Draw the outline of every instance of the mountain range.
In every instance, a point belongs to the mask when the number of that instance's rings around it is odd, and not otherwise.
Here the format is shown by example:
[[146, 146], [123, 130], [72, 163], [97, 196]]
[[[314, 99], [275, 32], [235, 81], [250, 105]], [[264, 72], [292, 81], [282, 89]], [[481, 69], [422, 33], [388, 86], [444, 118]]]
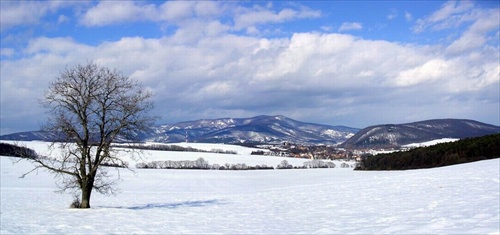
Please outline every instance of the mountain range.
[[235, 118], [205, 119], [194, 121], [182, 122], [171, 125], [162, 125], [154, 129], [154, 133], [144, 137], [145, 141], [164, 142], [182, 142], [186, 140], [192, 142], [217, 143], [231, 143], [235, 144], [248, 143], [281, 143], [286, 141], [295, 143], [314, 144], [337, 144], [343, 142], [356, 133], [360, 129], [342, 126], [334, 126], [302, 122], [291, 119], [281, 115], [273, 116], [262, 115], [250, 118]]
[[[185, 141], [194, 142], [240, 144], [273, 143], [291, 142], [305, 144], [338, 144], [345, 141], [361, 129], [342, 126], [334, 126], [302, 122], [291, 119], [281, 115], [272, 116], [262, 115], [249, 118], [233, 118], [205, 119], [193, 121], [182, 122], [151, 127], [149, 131], [139, 134], [139, 140], [146, 141], [169, 143], [183, 142]], [[38, 131], [30, 131], [0, 136], [0, 139], [7, 140], [21, 140], [25, 141], [38, 140], [50, 141], [54, 140], [54, 134]]]
[[[445, 138], [462, 138], [483, 136], [489, 134], [500, 133], [500, 127], [471, 120], [457, 119], [438, 119], [402, 124], [388, 124], [371, 126], [363, 129], [341, 126], [335, 126], [302, 122], [291, 119], [281, 115], [272, 116], [263, 115], [249, 118], [231, 118], [205, 119], [154, 126], [147, 131], [138, 134], [139, 140], [144, 142], [148, 141], [152, 142], [175, 143], [187, 141], [191, 142], [210, 143], [245, 144], [279, 143], [288, 142], [299, 144], [317, 144], [338, 145], [345, 148], [355, 149], [394, 148], [413, 143], [418, 143]], [[0, 140], [8, 140], [29, 141], [33, 140], [54, 141], [56, 134], [39, 131], [30, 131], [0, 136]]]
[[456, 138], [458, 139], [483, 136], [491, 134], [500, 133], [500, 127], [471, 120], [459, 119], [434, 119], [424, 121], [402, 124], [390, 124], [370, 126], [359, 131], [356, 134], [340, 145], [340, 147], [355, 149], [371, 149], [382, 148], [380, 149], [394, 148], [413, 143], [419, 143], [438, 139], [449, 138]]

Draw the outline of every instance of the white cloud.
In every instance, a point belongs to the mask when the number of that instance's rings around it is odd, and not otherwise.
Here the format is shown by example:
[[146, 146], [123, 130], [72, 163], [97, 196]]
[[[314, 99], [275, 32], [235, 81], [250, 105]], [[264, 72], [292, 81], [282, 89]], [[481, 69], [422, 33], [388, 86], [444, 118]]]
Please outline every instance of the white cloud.
[[89, 9], [83, 16], [80, 21], [80, 23], [86, 26], [100, 26], [118, 23], [127, 22], [131, 22], [143, 20], [148, 19], [156, 15], [156, 10], [154, 4], [143, 5], [139, 5], [132, 1], [101, 1], [95, 6]]
[[65, 23], [69, 21], [69, 18], [67, 16], [63, 15], [59, 15], [57, 22], [59, 24]]
[[419, 84], [440, 79], [446, 79], [447, 76], [452, 75], [451, 73], [455, 72], [449, 62], [439, 59], [434, 59], [427, 62], [420, 66], [406, 70], [401, 71], [395, 80], [395, 84], [399, 86], [410, 86]]
[[345, 22], [339, 27], [338, 31], [341, 32], [349, 31], [354, 30], [361, 30], [363, 27], [361, 23], [357, 22]]
[[81, 44], [76, 43], [73, 39], [69, 37], [63, 38], [55, 38], [39, 37], [29, 42], [28, 45], [24, 51], [24, 53], [34, 55], [39, 54], [48, 53], [52, 55], [62, 55], [62, 56], [66, 55], [77, 56], [85, 54], [89, 51], [92, 47]]
[[313, 18], [318, 17], [322, 14], [318, 11], [316, 11], [306, 8], [302, 8], [298, 10], [287, 8], [283, 9], [278, 12], [273, 11], [272, 9], [259, 7], [253, 8], [240, 8], [239, 13], [236, 13], [234, 19], [234, 28], [238, 30], [253, 26], [260, 25], [267, 23], [281, 23], [287, 21], [304, 18]]
[[285, 8], [278, 11], [273, 10], [271, 4], [264, 7], [260, 6], [249, 7], [237, 6], [232, 3], [217, 2], [211, 1], [168, 1], [160, 5], [148, 4], [142, 4], [131, 1], [120, 2], [108, 1], [103, 1], [86, 11], [80, 20], [80, 23], [86, 26], [101, 26], [126, 22], [142, 21], [163, 22], [169, 24], [186, 26], [192, 22], [214, 21], [217, 17], [224, 15], [232, 18], [233, 25], [230, 26], [235, 30], [246, 30], [250, 33], [255, 34], [259, 31], [257, 26], [269, 23], [281, 23], [293, 20], [307, 18], [313, 18], [321, 16], [321, 12], [300, 5], [293, 8]]
[[[296, 33], [291, 36], [264, 37], [265, 23], [277, 23], [295, 20], [301, 17], [316, 17], [320, 12], [304, 10], [299, 7], [273, 10], [273, 3], [263, 7], [242, 7], [223, 2], [168, 2], [158, 6], [129, 3], [104, 19], [104, 9], [116, 9], [109, 3], [100, 3], [86, 13], [94, 17], [86, 23], [93, 26], [145, 20], [177, 25], [175, 31], [165, 36], [153, 38], [129, 37], [88, 45], [68, 37], [36, 37], [21, 49], [2, 48], [0, 100], [2, 123], [17, 123], [16, 120], [39, 120], [43, 113], [36, 103], [49, 83], [65, 66], [92, 60], [103, 65], [118, 69], [143, 83], [155, 93], [156, 112], [165, 116], [164, 122], [225, 116], [238, 117], [265, 114], [282, 114], [301, 120], [333, 124], [347, 124], [360, 127], [370, 124], [421, 120], [426, 118], [453, 117], [479, 118], [490, 122], [495, 116], [494, 106], [498, 106], [499, 66], [498, 44], [493, 42], [498, 39], [498, 12], [478, 9], [464, 11], [455, 9], [462, 3], [453, 3], [455, 13], [431, 14], [424, 29], [429, 29], [447, 20], [440, 16], [448, 14], [460, 20], [467, 26], [457, 39], [447, 44], [428, 45], [399, 43], [382, 40], [369, 40], [346, 34], [326, 33]], [[339, 31], [363, 29], [361, 23], [347, 21]], [[234, 33], [236, 25], [248, 34]], [[148, 11], [162, 13], [145, 16]], [[230, 13], [220, 9], [231, 9]]]
[[[367, 113], [376, 116], [388, 112], [393, 113], [395, 121], [401, 122], [401, 116], [409, 117], [415, 111], [406, 106], [414, 104], [427, 109], [427, 117], [432, 118], [435, 100], [449, 99], [458, 100], [445, 110], [460, 109], [459, 99], [464, 99], [472, 105], [475, 99], [482, 99], [494, 104], [491, 97], [480, 97], [483, 90], [499, 84], [498, 77], [498, 55], [493, 49], [486, 52], [479, 48], [476, 56], [447, 58], [443, 48], [399, 44], [385, 41], [372, 41], [341, 34], [300, 33], [288, 38], [275, 38], [271, 39], [223, 34], [212, 37], [201, 38], [194, 44], [181, 44], [176, 35], [155, 39], [147, 39], [139, 37], [124, 38], [91, 46], [75, 42], [70, 38], [39, 38], [32, 41], [24, 51], [28, 56], [22, 60], [2, 61], [2, 110], [31, 110], [27, 112], [14, 112], [10, 115], [2, 113], [2, 121], [31, 118], [42, 115], [40, 108], [29, 108], [42, 96], [42, 91], [64, 66], [93, 60], [103, 65], [118, 69], [143, 83], [156, 94], [155, 101], [158, 114], [166, 115], [168, 119], [182, 120], [226, 116], [248, 116], [262, 114], [282, 114], [305, 120], [312, 115], [322, 119], [312, 120], [324, 123], [349, 123]], [[379, 120], [384, 123], [392, 121], [380, 115]]]
[[168, 1], [160, 5], [150, 4], [141, 4], [140, 2], [128, 1], [119, 2], [113, 1], [103, 1], [91, 8], [84, 14], [80, 21], [83, 25], [90, 26], [100, 26], [130, 22], [141, 21], [164, 22], [171, 24], [180, 24], [184, 21], [193, 19], [195, 17], [205, 19], [220, 15], [225, 9], [220, 2], [204, 1], [199, 2], [191, 1]]
[[333, 30], [334, 29], [330, 26], [321, 26], [320, 28], [324, 31], [329, 32]]
[[0, 52], [0, 56], [10, 57], [14, 55], [15, 54], [15, 50], [12, 48], [1, 48]]
[[0, 1], [0, 25], [1, 31], [3, 31], [19, 25], [35, 25], [40, 23], [41, 18], [48, 14], [73, 3], [61, 1]]
[[420, 33], [428, 29], [432, 30], [437, 31], [445, 29], [457, 27], [464, 23], [473, 20], [469, 15], [465, 14], [474, 8], [474, 4], [469, 1], [449, 1], [444, 3], [440, 9], [429, 16], [422, 18], [417, 20], [416, 24], [412, 30], [416, 33]]
[[388, 15], [387, 14], [387, 19], [390, 20], [392, 20], [398, 17], [398, 11], [395, 9], [391, 9]]
[[404, 13], [405, 18], [407, 21], [411, 21], [413, 18], [412, 14], [407, 11], [405, 11], [405, 15]]
[[[481, 17], [476, 20], [460, 37], [448, 46], [447, 51], [455, 54], [469, 51], [473, 49], [483, 47], [488, 41], [487, 36], [489, 32], [499, 32], [500, 24], [500, 13], [497, 9], [483, 12]], [[498, 42], [498, 37], [497, 37], [490, 40]]]
[[193, 17], [194, 13], [193, 7], [195, 3], [196, 2], [186, 1], [168, 1], [161, 5], [158, 18], [169, 22], [176, 22]]
[[[478, 76], [474, 79], [476, 90], [488, 86], [495, 82], [494, 73], [480, 73], [491, 70], [490, 58], [470, 57], [472, 58], [447, 59], [433, 48], [408, 46], [382, 41], [363, 40], [348, 35], [336, 34], [295, 34], [291, 39], [266, 39], [229, 35], [200, 39], [197, 44], [189, 45], [178, 44], [177, 35], [160, 39], [126, 38], [113, 42], [107, 42], [94, 47], [77, 43], [69, 38], [39, 38], [31, 42], [24, 52], [33, 55], [22, 63], [30, 62], [31, 72], [9, 70], [5, 75], [6, 82], [10, 79], [34, 80], [43, 70], [53, 68], [49, 74], [55, 75], [67, 63], [86, 62], [82, 60], [92, 59], [107, 66], [119, 68], [136, 79], [143, 81], [155, 91], [160, 100], [196, 107], [200, 101], [215, 109], [221, 109], [250, 106], [272, 106], [274, 101], [287, 99], [285, 97], [302, 96], [306, 103], [318, 97], [329, 97], [337, 100], [335, 93], [339, 92], [341, 100], [343, 91], [365, 89], [382, 90], [402, 86], [420, 87], [424, 90], [442, 90], [446, 94], [452, 84], [464, 84], [463, 86], [453, 87], [455, 93], [469, 89], [468, 72], [473, 64]], [[51, 66], [36, 61], [54, 61]], [[2, 92], [14, 92], [19, 89], [4, 91], [2, 86]], [[33, 90], [32, 95], [37, 96], [37, 88]], [[264, 96], [267, 91], [275, 91], [277, 95], [272, 92]], [[49, 81], [52, 76], [48, 76], [45, 81]], [[42, 83], [36, 87], [46, 87]], [[262, 97], [256, 98], [257, 93]]]
[[[498, 48], [500, 21], [500, 12], [498, 8], [494, 9], [485, 9], [475, 6], [474, 3], [467, 1], [449, 1], [442, 5], [440, 9], [426, 17], [417, 20], [416, 24], [413, 29], [415, 33], [421, 33], [428, 30], [433, 31], [440, 31], [449, 30], [450, 33], [442, 40], [448, 42], [448, 45], [443, 45], [445, 49], [442, 56], [453, 58], [458, 61], [462, 61], [464, 57], [483, 57], [483, 67], [489, 66], [490, 62], [488, 59], [492, 61], [498, 61]], [[471, 70], [473, 70], [477, 70], [477, 66], [473, 69], [471, 65], [464, 64], [452, 68], [456, 71], [462, 71], [462, 74], [467, 73]], [[474, 80], [476, 84], [472, 84], [465, 78], [461, 84], [468, 84], [465, 86], [461, 86], [460, 90], [467, 86], [471, 88], [477, 88], [477, 84], [485, 84], [484, 81], [489, 79], [483, 77], [482, 81]], [[497, 51], [497, 56], [491, 56], [489, 51]], [[493, 71], [498, 70], [494, 66]], [[459, 77], [463, 77], [463, 75], [456, 75]], [[478, 74], [486, 74], [482, 72]], [[477, 77], [475, 74], [471, 76]], [[452, 86], [457, 88], [457, 85]]]

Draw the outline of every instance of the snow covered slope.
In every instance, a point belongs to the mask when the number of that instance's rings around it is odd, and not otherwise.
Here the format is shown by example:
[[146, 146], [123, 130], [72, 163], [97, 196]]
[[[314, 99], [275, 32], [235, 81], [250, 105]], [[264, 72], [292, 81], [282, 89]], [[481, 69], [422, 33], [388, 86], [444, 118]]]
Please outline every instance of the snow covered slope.
[[[220, 149], [226, 151], [233, 151], [238, 154], [221, 154], [205, 152], [190, 152], [146, 150], [139, 156], [132, 156], [124, 151], [121, 156], [124, 161], [128, 162], [130, 167], [135, 168], [136, 163], [158, 161], [165, 161], [169, 160], [176, 161], [194, 161], [199, 158], [203, 158], [210, 164], [220, 164], [218, 165], [244, 163], [249, 166], [264, 165], [276, 167], [281, 161], [286, 160], [293, 166], [303, 166], [304, 162], [310, 161], [310, 159], [283, 157], [266, 156], [258, 155], [251, 155], [251, 152], [257, 150], [267, 151], [269, 150], [252, 148], [235, 145], [206, 143], [173, 143], [168, 145], [174, 145], [208, 151], [215, 149]], [[46, 156], [58, 156], [60, 150], [56, 148], [49, 148], [50, 143], [41, 141], [1, 141], [1, 142], [13, 144], [30, 148], [36, 151], [39, 155]], [[333, 161], [339, 169], [344, 161]], [[353, 168], [356, 162], [345, 162]], [[164, 143], [157, 143], [151, 142], [146, 144], [156, 145]]]
[[414, 143], [401, 146], [407, 148], [421, 147], [425, 147], [434, 145], [442, 143], [445, 143], [457, 141], [460, 139], [452, 138], [441, 138], [443, 139], [438, 139], [424, 142], [418, 143]]
[[[406, 171], [376, 172], [353, 171], [349, 169], [314, 169], [292, 170], [241, 171], [136, 169], [135, 173], [125, 170], [120, 171], [121, 180], [118, 185], [122, 192], [116, 196], [107, 197], [94, 193], [91, 202], [92, 209], [86, 210], [67, 209], [73, 196], [54, 193], [55, 188], [53, 176], [42, 170], [21, 179], [20, 175], [32, 168], [27, 162], [12, 163], [12, 158], [0, 157], [0, 225], [0, 234], [202, 234], [213, 233], [236, 234], [392, 234], [434, 234], [438, 233], [455, 234], [498, 234], [500, 230], [500, 159], [491, 160], [440, 168]], [[151, 156], [161, 157], [161, 153], [151, 153]]]

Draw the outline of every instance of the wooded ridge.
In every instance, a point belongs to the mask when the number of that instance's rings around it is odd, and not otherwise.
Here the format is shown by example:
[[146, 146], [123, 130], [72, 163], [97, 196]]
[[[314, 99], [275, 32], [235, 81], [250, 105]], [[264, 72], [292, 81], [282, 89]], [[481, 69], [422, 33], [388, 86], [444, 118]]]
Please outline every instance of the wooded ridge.
[[463, 139], [455, 142], [443, 143], [427, 147], [422, 147], [403, 152], [396, 152], [371, 156], [367, 155], [363, 157], [360, 163], [354, 170], [400, 170], [415, 169], [439, 167], [482, 160], [491, 159], [500, 157], [500, 134], [494, 134], [481, 137]]

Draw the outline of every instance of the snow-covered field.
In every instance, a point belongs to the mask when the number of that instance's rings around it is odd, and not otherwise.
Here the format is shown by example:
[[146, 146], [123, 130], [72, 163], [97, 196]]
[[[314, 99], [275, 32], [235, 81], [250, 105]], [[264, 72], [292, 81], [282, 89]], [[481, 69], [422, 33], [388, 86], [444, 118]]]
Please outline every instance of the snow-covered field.
[[[53, 193], [56, 188], [51, 174], [41, 170], [22, 179], [18, 176], [32, 168], [28, 162], [11, 163], [13, 158], [0, 157], [1, 169], [0, 234], [159, 234], [202, 234], [213, 233], [236, 234], [343, 234], [347, 233], [370, 234], [402, 233], [407, 234], [500, 234], [500, 160], [496, 159], [448, 167], [420, 170], [383, 172], [361, 172], [350, 169], [320, 169], [241, 171], [136, 169], [135, 172], [120, 170], [122, 181], [118, 184], [121, 194], [108, 197], [94, 193], [91, 200], [92, 209], [86, 210], [67, 209], [72, 200], [72, 195]], [[284, 158], [256, 156], [251, 156], [242, 153], [238, 155], [221, 155], [205, 153], [178, 153], [177, 159], [202, 156], [211, 163], [237, 158], [234, 162], [247, 163], [240, 161], [262, 162], [275, 167]], [[147, 161], [164, 159], [169, 154], [157, 151], [148, 151], [145, 157]], [[43, 143], [32, 142], [25, 145], [43, 151]], [[300, 165], [302, 159], [290, 159], [292, 164]]]
[[442, 143], [454, 142], [459, 140], [461, 139], [453, 138], [444, 138], [442, 139], [438, 139], [430, 141], [419, 143], [414, 143], [406, 145], [401, 146], [404, 147], [409, 148], [416, 147], [425, 147], [434, 145]]

